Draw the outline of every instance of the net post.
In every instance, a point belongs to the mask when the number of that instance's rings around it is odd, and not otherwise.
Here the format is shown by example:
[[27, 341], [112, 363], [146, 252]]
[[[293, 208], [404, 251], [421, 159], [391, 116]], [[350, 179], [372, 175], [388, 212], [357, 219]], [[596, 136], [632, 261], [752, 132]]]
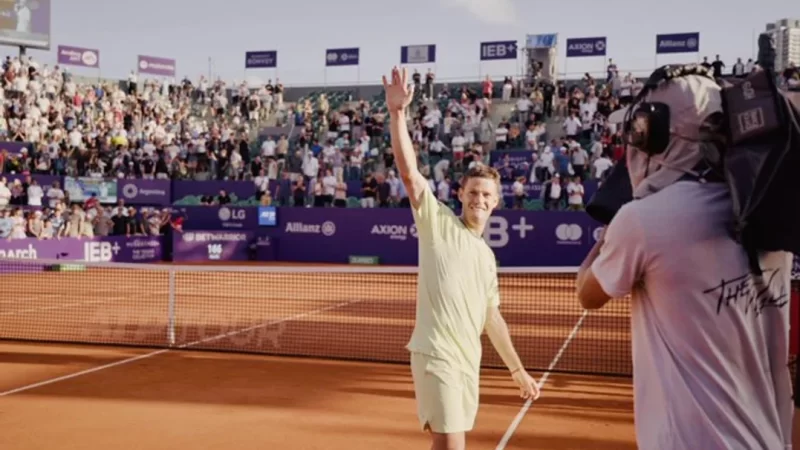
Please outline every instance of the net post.
[[175, 274], [175, 270], [170, 270], [168, 273], [168, 314], [167, 337], [168, 343], [170, 347], [175, 346]]

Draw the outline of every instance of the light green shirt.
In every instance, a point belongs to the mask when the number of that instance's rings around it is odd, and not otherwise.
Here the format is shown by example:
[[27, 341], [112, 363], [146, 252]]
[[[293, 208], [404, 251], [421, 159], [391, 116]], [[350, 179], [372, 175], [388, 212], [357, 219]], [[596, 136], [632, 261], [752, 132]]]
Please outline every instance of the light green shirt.
[[499, 296], [496, 261], [493, 252], [485, 241], [467, 228], [460, 219], [446, 206], [438, 202], [427, 185], [418, 210], [412, 209], [418, 232], [419, 248], [419, 270], [415, 328], [407, 346], [408, 350], [447, 360], [464, 371], [478, 375], [482, 353], [481, 339], [487, 316], [487, 308], [499, 305]]

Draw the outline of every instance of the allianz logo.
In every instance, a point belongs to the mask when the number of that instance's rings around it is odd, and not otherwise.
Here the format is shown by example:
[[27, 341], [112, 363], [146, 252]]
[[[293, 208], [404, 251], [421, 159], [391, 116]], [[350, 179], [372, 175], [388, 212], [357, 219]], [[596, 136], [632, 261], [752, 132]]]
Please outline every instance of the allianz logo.
[[410, 234], [413, 238], [418, 238], [417, 228], [415, 224], [410, 226], [402, 225], [377, 224], [372, 227], [370, 234], [377, 235], [388, 236], [392, 239], [399, 240], [406, 240]]
[[664, 48], [694, 48], [697, 46], [697, 42], [695, 38], [690, 38], [686, 40], [662, 39], [659, 43], [659, 47]]
[[321, 234], [325, 236], [333, 236], [336, 232], [336, 225], [331, 221], [326, 221], [321, 224], [309, 224], [302, 222], [287, 222], [284, 232], [288, 233], [295, 234]]

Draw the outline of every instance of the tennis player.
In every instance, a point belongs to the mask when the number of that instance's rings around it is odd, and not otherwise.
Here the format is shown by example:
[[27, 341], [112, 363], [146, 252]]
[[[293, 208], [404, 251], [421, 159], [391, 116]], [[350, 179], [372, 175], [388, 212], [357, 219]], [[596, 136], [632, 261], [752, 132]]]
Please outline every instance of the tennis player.
[[479, 405], [479, 373], [482, 355], [481, 334], [486, 331], [494, 347], [506, 365], [523, 398], [536, 398], [539, 393], [537, 382], [526, 372], [514, 347], [506, 324], [499, 311], [499, 292], [495, 257], [482, 235], [486, 222], [499, 201], [499, 175], [497, 171], [484, 165], [477, 165], [466, 173], [458, 195], [464, 209], [460, 217], [437, 200], [417, 166], [417, 159], [406, 124], [406, 110], [413, 98], [413, 87], [408, 85], [407, 70], [400, 71], [395, 67], [391, 74], [391, 82], [383, 78], [391, 125], [392, 147], [401, 178], [407, 191], [418, 233], [419, 245], [419, 273], [415, 328], [408, 344], [419, 418], [422, 429], [431, 432], [434, 450], [460, 450], [465, 448], [466, 433], [473, 428]]
[[[730, 237], [729, 228], [733, 215], [731, 194], [721, 174], [716, 177], [699, 176], [702, 168], [714, 170], [719, 153], [714, 143], [722, 108], [721, 89], [713, 80], [695, 75], [670, 80], [646, 96], [645, 102], [668, 105], [668, 127], [661, 121], [649, 122], [647, 112], [635, 113], [626, 156], [634, 199], [621, 208], [580, 267], [576, 289], [583, 308], [599, 309], [611, 299], [632, 294], [631, 313], [635, 424], [639, 450], [766, 450], [791, 448], [793, 406], [791, 381], [788, 367], [791, 255], [782, 251], [759, 255], [763, 276], [752, 276], [744, 248]], [[669, 136], [664, 153], [649, 156], [634, 144], [647, 145], [650, 126], [664, 126]]]

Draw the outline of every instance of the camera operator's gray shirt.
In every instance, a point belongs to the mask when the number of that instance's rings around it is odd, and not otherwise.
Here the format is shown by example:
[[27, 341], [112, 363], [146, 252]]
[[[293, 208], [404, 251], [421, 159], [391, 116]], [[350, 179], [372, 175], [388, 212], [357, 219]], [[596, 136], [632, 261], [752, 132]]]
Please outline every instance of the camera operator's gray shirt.
[[632, 293], [632, 334], [635, 422], [639, 450], [776, 450], [790, 446], [793, 408], [791, 382], [788, 366], [791, 254], [782, 251], [762, 256], [764, 287], [758, 285], [750, 274], [745, 251], [728, 236], [727, 227], [732, 214], [731, 200], [726, 185], [681, 181], [622, 208], [607, 229], [600, 255], [592, 266], [592, 271], [605, 292], [615, 298]]

